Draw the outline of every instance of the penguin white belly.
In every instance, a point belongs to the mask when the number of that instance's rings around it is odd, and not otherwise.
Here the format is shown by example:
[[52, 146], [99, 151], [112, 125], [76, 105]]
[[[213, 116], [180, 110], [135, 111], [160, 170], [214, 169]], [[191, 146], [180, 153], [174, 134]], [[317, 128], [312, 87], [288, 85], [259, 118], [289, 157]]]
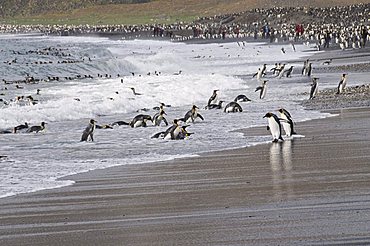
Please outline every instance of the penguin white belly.
[[277, 123], [273, 117], [269, 118], [268, 119], [268, 120], [270, 131], [273, 137], [273, 139], [279, 139], [279, 138], [281, 135], [279, 124]]
[[134, 128], [139, 127], [141, 127], [143, 125], [143, 121], [139, 120], [140, 121], [136, 121], [134, 124]]
[[265, 99], [264, 98], [266, 94], [266, 90], [265, 86], [262, 90], [260, 97], [261, 99]]
[[289, 123], [285, 122], [283, 122], [282, 125], [285, 132], [287, 136], [291, 136], [292, 135], [292, 131], [291, 126]]
[[226, 107], [225, 110], [226, 114], [227, 113], [233, 112], [233, 107], [229, 106], [231, 107]]

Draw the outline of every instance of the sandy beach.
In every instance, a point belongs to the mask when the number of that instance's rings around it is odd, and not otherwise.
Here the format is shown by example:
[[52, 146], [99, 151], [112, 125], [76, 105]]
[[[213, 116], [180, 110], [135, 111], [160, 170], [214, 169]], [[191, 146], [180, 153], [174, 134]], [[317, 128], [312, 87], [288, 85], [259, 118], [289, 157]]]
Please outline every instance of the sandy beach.
[[[370, 164], [370, 107], [352, 108], [355, 104], [336, 104], [332, 101], [335, 106], [329, 112], [334, 115], [328, 118], [297, 123], [296, 128], [298, 133], [305, 136], [275, 144], [271, 143], [240, 149], [209, 153], [196, 157], [157, 163], [121, 166], [79, 174], [64, 178], [77, 181], [72, 186], [26, 194], [0, 199], [0, 245], [305, 245], [370, 244]], [[264, 127], [241, 130], [247, 136], [270, 135]], [[314, 109], [326, 109], [325, 97], [321, 103], [305, 102], [305, 106]], [[339, 53], [328, 52], [313, 58], [321, 61]], [[342, 70], [334, 67], [328, 72], [341, 74]], [[369, 94], [365, 92], [362, 102], [369, 102]], [[356, 58], [355, 51], [349, 55]], [[355, 71], [361, 72], [362, 66]], [[336, 102], [341, 102], [337, 96]]]

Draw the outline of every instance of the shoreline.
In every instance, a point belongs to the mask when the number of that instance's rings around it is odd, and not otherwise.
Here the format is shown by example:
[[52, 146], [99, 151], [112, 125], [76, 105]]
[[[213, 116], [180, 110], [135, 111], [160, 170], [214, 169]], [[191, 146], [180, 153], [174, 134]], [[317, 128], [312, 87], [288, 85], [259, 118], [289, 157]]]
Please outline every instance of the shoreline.
[[[114, 245], [124, 239], [126, 245], [142, 245], [150, 242], [154, 245], [199, 245], [205, 242], [212, 244], [233, 245], [253, 244], [262, 245], [279, 243], [285, 245], [297, 244], [303, 240], [310, 245], [322, 242], [344, 242], [350, 239], [354, 242], [367, 241], [360, 236], [368, 231], [370, 215], [364, 208], [368, 207], [370, 193], [368, 176], [370, 172], [367, 163], [369, 159], [366, 149], [370, 148], [369, 108], [331, 110], [339, 116], [307, 121], [299, 123], [299, 131], [307, 137], [276, 144], [272, 143], [245, 148], [208, 153], [201, 156], [147, 164], [120, 166], [73, 175], [76, 181], [74, 185], [53, 190], [46, 190], [14, 197], [0, 199], [2, 210], [0, 218], [2, 225], [0, 232], [0, 241], [7, 245], [19, 245], [31, 239], [36, 245], [92, 244], [100, 242], [106, 245]], [[264, 127], [246, 129], [244, 134], [252, 135], [267, 134]], [[361, 217], [366, 226], [356, 226]], [[354, 120], [358, 123], [356, 128], [350, 127]], [[300, 227], [310, 228], [306, 233]], [[346, 226], [339, 227], [338, 220]]]

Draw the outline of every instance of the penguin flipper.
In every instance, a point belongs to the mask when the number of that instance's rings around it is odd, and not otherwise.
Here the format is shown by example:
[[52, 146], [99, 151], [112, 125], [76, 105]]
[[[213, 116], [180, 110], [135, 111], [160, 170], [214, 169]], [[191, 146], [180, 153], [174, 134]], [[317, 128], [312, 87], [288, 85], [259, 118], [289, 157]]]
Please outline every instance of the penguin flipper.
[[167, 122], [166, 118], [163, 117], [163, 120], [166, 126], [168, 126], [168, 120]]
[[268, 127], [267, 125], [267, 131], [271, 130], [270, 129], [269, 125]]
[[263, 89], [263, 87], [262, 86], [258, 86], [255, 90], [255, 92], [256, 92]]
[[204, 117], [198, 113], [198, 117], [202, 120], [204, 121]]

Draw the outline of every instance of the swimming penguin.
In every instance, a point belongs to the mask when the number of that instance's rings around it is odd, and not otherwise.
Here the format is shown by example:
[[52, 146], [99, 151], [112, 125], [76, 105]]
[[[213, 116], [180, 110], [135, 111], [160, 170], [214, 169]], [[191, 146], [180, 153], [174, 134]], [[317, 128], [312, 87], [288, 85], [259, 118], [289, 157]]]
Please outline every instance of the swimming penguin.
[[157, 106], [153, 107], [153, 110], [160, 110], [162, 108], [163, 109], [165, 107], [171, 107], [171, 105], [166, 104], [162, 102], [161, 101], [160, 106]]
[[280, 114], [281, 123], [286, 134], [289, 137], [296, 133], [294, 130], [294, 123], [292, 119], [291, 115], [286, 109], [282, 108], [281, 108], [278, 110]]
[[217, 104], [218, 98], [217, 92], [220, 90], [214, 90], [212, 95], [209, 99], [207, 105], [208, 106], [212, 104]]
[[337, 94], [338, 94], [342, 93], [345, 88], [346, 84], [346, 80], [347, 80], [346, 74], [343, 74], [340, 81], [338, 85]]
[[163, 109], [162, 107], [159, 112], [154, 115], [152, 119], [153, 119], [153, 122], [155, 126], [160, 126], [160, 125], [162, 121], [164, 122], [167, 127], [168, 125], [167, 119], [163, 116], [166, 115], [167, 115]]
[[145, 127], [147, 126], [147, 122], [148, 120], [152, 122], [153, 122], [152, 117], [149, 115], [145, 115], [141, 114], [136, 116], [135, 116], [131, 122], [129, 124], [132, 128], [141, 127]]
[[281, 126], [279, 118], [274, 114], [269, 112], [270, 113], [266, 113], [266, 115], [262, 118], [268, 118], [268, 125], [267, 129], [270, 130], [271, 133], [273, 138], [273, 142], [277, 142], [280, 140], [284, 141], [284, 140], [281, 135]]
[[203, 116], [198, 113], [197, 109], [200, 109], [195, 105], [193, 105], [191, 110], [190, 110], [185, 114], [184, 118], [181, 118], [180, 120], [187, 123], [192, 122], [194, 122], [197, 117], [198, 117], [202, 120], [204, 120]]
[[234, 100], [234, 102], [250, 102], [251, 101], [247, 96], [243, 95], [238, 95]]
[[264, 80], [263, 82], [262, 80], [262, 85], [257, 87], [255, 91], [256, 92], [260, 90], [260, 99], [264, 99], [264, 98], [266, 94], [266, 88], [267, 88], [266, 84], [268, 81], [269, 80]]
[[96, 127], [96, 121], [94, 119], [90, 119], [89, 124], [85, 129], [83, 132], [82, 137], [81, 135], [81, 140], [79, 141], [88, 141], [89, 136], [90, 138], [91, 139], [89, 140], [94, 141], [93, 136], [94, 131]]
[[178, 136], [182, 130], [181, 126], [179, 126], [178, 121], [179, 120], [175, 119], [174, 118], [173, 125], [166, 130], [163, 135], [163, 138], [168, 140], [169, 139], [175, 140]]
[[14, 128], [14, 133], [18, 133], [16, 132], [20, 131], [24, 129], [28, 129], [29, 127], [28, 123], [26, 121], [22, 126], [22, 124], [15, 127]]
[[121, 121], [117, 121], [111, 124], [113, 126], [119, 125], [117, 126], [126, 125], [130, 125], [130, 123], [129, 122]]
[[237, 112], [241, 112], [243, 111], [242, 108], [237, 102], [233, 101], [229, 103], [225, 106], [224, 111], [226, 113], [228, 113], [233, 112], [231, 113]]
[[316, 95], [318, 91], [318, 78], [312, 78], [312, 81], [310, 93], [310, 98], [308, 99], [312, 100]]
[[45, 125], [48, 123], [43, 122], [42, 121], [40, 126], [33, 126], [27, 129], [29, 130], [25, 131], [28, 133], [32, 133], [33, 132], [37, 133], [44, 130], [45, 129]]
[[102, 125], [97, 125], [96, 123], [96, 127], [95, 125], [96, 129], [113, 129], [113, 127], [112, 126], [108, 124]]
[[135, 89], [136, 88], [131, 87], [130, 89], [132, 90], [134, 95], [136, 96], [137, 95], [143, 95], [141, 93], [137, 93]]
[[211, 104], [206, 106], [205, 109], [221, 109], [222, 107], [222, 103], [225, 102], [221, 100], [217, 103], [219, 104]]

